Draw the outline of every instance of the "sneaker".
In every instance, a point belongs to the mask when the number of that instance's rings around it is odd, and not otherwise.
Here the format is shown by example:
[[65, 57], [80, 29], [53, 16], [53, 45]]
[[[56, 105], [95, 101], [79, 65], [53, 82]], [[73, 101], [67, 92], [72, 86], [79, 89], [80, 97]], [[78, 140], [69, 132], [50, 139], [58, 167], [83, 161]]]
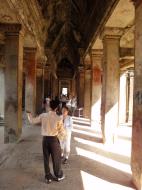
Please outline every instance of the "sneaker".
[[68, 159], [66, 157], [63, 162], [63, 164], [67, 164], [68, 163]]
[[45, 178], [45, 183], [46, 183], [48, 184], [52, 182], [52, 179], [49, 179]]
[[56, 181], [60, 182], [61, 181], [64, 179], [65, 179], [65, 175], [64, 175], [61, 177], [56, 178]]

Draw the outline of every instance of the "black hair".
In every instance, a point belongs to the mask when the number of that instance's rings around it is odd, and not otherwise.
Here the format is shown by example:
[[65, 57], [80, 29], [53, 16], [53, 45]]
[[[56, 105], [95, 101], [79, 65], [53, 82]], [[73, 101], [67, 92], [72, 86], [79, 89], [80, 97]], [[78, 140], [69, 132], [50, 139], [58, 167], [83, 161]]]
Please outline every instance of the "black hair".
[[54, 110], [58, 107], [59, 104], [54, 100], [51, 100], [50, 103], [50, 107], [53, 111]]

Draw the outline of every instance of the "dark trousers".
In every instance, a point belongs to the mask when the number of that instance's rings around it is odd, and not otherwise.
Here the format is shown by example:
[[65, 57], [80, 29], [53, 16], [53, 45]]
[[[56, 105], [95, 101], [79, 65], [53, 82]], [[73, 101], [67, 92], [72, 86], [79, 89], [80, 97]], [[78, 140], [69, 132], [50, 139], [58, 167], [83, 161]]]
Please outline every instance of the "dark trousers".
[[50, 156], [51, 155], [53, 166], [54, 175], [57, 177], [62, 177], [63, 175], [63, 171], [61, 169], [61, 149], [59, 141], [57, 137], [55, 136], [43, 136], [43, 138], [42, 144], [43, 150], [44, 164], [45, 176], [46, 178], [50, 178], [51, 176], [49, 164], [49, 160]]

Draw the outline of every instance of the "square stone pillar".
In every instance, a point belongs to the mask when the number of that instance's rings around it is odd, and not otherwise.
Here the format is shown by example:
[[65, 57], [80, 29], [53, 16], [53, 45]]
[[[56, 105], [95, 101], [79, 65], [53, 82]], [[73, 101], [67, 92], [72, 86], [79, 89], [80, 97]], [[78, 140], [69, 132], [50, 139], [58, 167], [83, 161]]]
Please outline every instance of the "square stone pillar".
[[134, 0], [136, 1], [135, 18], [135, 58], [134, 77], [134, 90], [133, 101], [133, 116], [132, 135], [132, 148], [131, 163], [132, 171], [133, 181], [136, 186], [138, 190], [142, 190], [142, 1], [140, 1]]
[[100, 127], [101, 113], [101, 97], [102, 83], [101, 79], [102, 75], [102, 58], [103, 54], [102, 50], [92, 50], [91, 57], [92, 55], [92, 69], [91, 84], [92, 88], [91, 101], [91, 127]]
[[51, 74], [50, 69], [48, 68], [46, 68], [44, 72], [44, 94], [47, 98], [47, 96], [51, 96], [51, 87], [50, 83], [52, 82], [50, 80], [51, 76], [50, 78]]
[[87, 54], [84, 61], [85, 67], [85, 71], [84, 76], [85, 74], [84, 89], [84, 117], [87, 118], [91, 118], [91, 63], [92, 65], [91, 60], [91, 55], [89, 54]]
[[44, 97], [44, 89], [43, 91], [44, 85], [43, 87], [44, 83], [44, 80], [43, 82], [44, 78], [44, 71], [42, 67], [38, 67], [37, 69], [36, 67], [36, 113], [40, 114], [42, 111], [42, 105]]
[[4, 80], [5, 76], [4, 77], [5, 73], [5, 65], [4, 50], [4, 45], [0, 44], [0, 120], [4, 118], [4, 109], [5, 97], [4, 99], [5, 95], [5, 87], [4, 83], [5, 84]]
[[127, 73], [125, 72], [121, 74], [120, 79], [120, 86], [119, 101], [119, 124], [123, 124], [126, 123], [126, 119], [127, 113], [126, 105], [127, 93], [126, 94], [127, 90]]
[[131, 125], [132, 121], [133, 109], [133, 94], [134, 80], [134, 74], [133, 70], [129, 71], [130, 75], [129, 73], [130, 77], [129, 94], [129, 112], [128, 121]]
[[84, 67], [80, 66], [82, 67], [78, 67], [78, 74], [77, 78], [78, 80], [76, 84], [77, 86], [76, 85], [77, 93], [77, 101], [78, 107], [84, 107], [84, 79], [85, 81], [84, 74]]
[[59, 95], [60, 97], [59, 92], [59, 80], [53, 76], [52, 85], [52, 98], [55, 99], [55, 97]]
[[101, 113], [101, 123], [102, 127], [103, 141], [110, 144], [113, 143], [114, 139], [115, 130], [118, 125], [118, 120], [119, 90], [120, 69], [119, 62], [119, 55], [120, 35], [123, 33], [117, 28], [105, 28], [103, 35], [103, 46], [104, 50], [103, 71], [103, 77], [102, 92]]
[[36, 60], [37, 62], [36, 57], [36, 48], [24, 48], [24, 51], [26, 59], [25, 64], [26, 64], [25, 67], [26, 72], [25, 79], [25, 110], [27, 110], [33, 113], [35, 113], [36, 103]]
[[5, 72], [5, 120], [5, 124], [4, 139], [5, 143], [13, 142], [17, 141], [17, 140], [21, 134], [22, 130], [22, 81], [23, 61], [23, 37], [21, 34], [21, 25], [19, 24], [0, 24], [0, 30], [3, 30], [5, 33], [5, 65], [6, 63]]
[[[4, 81], [4, 70], [3, 67], [2, 69], [0, 65], [0, 121], [3, 117], [4, 119], [4, 98], [5, 94]], [[1, 65], [1, 61], [0, 63]]]

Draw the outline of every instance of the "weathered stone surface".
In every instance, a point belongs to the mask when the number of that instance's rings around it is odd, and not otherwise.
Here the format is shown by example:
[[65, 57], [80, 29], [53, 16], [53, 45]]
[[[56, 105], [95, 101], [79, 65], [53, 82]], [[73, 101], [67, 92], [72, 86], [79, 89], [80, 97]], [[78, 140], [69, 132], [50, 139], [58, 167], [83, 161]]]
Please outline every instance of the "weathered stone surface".
[[92, 50], [91, 53], [92, 64], [92, 68], [91, 87], [92, 91], [91, 98], [91, 127], [95, 127], [99, 126], [100, 128], [101, 115], [100, 110], [101, 112], [101, 98], [102, 80], [102, 61], [103, 54], [102, 50]]
[[36, 56], [36, 49], [34, 48], [25, 48], [24, 50], [26, 58], [25, 66], [26, 70], [25, 81], [25, 110], [27, 110], [33, 113], [35, 113], [36, 101], [36, 61], [37, 63]]
[[118, 112], [119, 92], [119, 72], [120, 68], [119, 63], [119, 48], [120, 36], [114, 36], [114, 38], [110, 35], [105, 36], [103, 43], [104, 43], [104, 53], [103, 72], [102, 95], [101, 114], [102, 130], [104, 141], [104, 142], [107, 141], [112, 143], [113, 141], [115, 131], [115, 127], [116, 129], [118, 125]]
[[133, 124], [132, 143], [132, 160], [131, 158], [133, 176], [133, 180], [138, 190], [141, 190], [142, 188], [142, 158], [141, 160], [142, 154], [142, 140], [141, 136], [142, 130], [142, 87], [141, 79], [142, 81], [142, 56], [141, 52], [142, 48], [142, 39], [141, 30], [142, 24], [141, 20], [142, 16], [142, 2], [140, 5], [136, 7], [136, 16], [135, 21], [136, 25], [135, 37], [135, 67], [134, 74], [135, 78], [134, 87], [134, 94], [133, 99], [134, 97], [133, 116]]
[[5, 51], [5, 61], [6, 65], [5, 70], [5, 142], [7, 143], [16, 141], [20, 135], [22, 130], [22, 79], [23, 59], [23, 36], [18, 31], [10, 33], [10, 29], [6, 34]]

